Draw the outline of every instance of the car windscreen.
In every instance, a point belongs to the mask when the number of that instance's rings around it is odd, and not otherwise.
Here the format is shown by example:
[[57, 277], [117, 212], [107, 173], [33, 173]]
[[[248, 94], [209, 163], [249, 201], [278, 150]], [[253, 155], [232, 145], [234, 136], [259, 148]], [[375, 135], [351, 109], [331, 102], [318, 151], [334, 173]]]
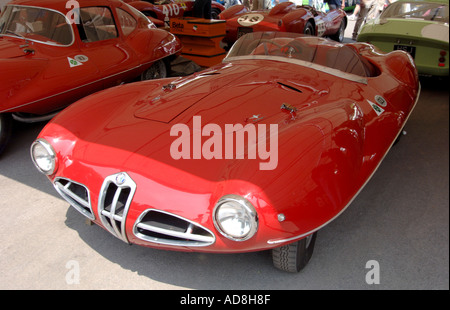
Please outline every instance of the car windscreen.
[[397, 18], [408, 19], [419, 19], [435, 21], [446, 23], [450, 22], [449, 21], [449, 12], [448, 5], [441, 4], [437, 3], [421, 2], [400, 2], [396, 2], [392, 4], [385, 9], [379, 19]]
[[337, 42], [318, 37], [301, 35], [293, 33], [271, 32], [257, 32], [247, 34], [238, 39], [232, 47], [223, 62], [245, 59], [261, 59], [278, 61], [291, 63], [295, 65], [310, 67], [319, 71], [325, 72], [348, 79], [358, 81], [370, 75], [370, 69], [364, 61], [356, 52], [353, 48]]
[[37, 42], [45, 43], [50, 45], [65, 46], [72, 44], [74, 38], [72, 28], [63, 14], [59, 12], [50, 9], [26, 6], [14, 5], [8, 5], [0, 17], [0, 35], [18, 37]]

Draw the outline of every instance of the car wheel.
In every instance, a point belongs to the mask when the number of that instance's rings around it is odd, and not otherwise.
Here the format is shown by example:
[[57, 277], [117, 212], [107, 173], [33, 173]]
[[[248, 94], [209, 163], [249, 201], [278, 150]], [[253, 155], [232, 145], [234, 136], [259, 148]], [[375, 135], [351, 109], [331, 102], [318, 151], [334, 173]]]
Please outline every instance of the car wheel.
[[288, 244], [272, 250], [272, 257], [274, 266], [279, 269], [284, 271], [291, 272], [298, 272], [302, 270], [308, 263], [311, 258], [313, 251], [317, 234], [317, 232], [302, 239], [290, 244]]
[[304, 34], [314, 36], [315, 34], [314, 28], [312, 23], [309, 21], [308, 21], [305, 26], [303, 32]]
[[2, 153], [6, 146], [10, 138], [12, 130], [12, 118], [10, 114], [0, 114], [0, 154]]
[[158, 60], [149, 68], [141, 75], [141, 80], [147, 80], [165, 78], [167, 77], [167, 68], [166, 63], [162, 60]]
[[339, 29], [334, 35], [330, 36], [331, 39], [336, 41], [339, 42], [343, 42], [344, 38], [345, 30], [345, 21], [343, 20], [340, 25]]
[[216, 8], [212, 8], [211, 11], [211, 18], [214, 19], [220, 19], [219, 16], [220, 12], [221, 13], [220, 9]]

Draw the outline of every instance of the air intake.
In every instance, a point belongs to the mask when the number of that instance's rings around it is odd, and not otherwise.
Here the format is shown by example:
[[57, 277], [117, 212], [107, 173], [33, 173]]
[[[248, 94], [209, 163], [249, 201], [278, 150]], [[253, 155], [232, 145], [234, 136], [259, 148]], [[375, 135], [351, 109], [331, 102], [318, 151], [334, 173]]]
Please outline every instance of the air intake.
[[86, 187], [80, 184], [65, 178], [56, 178], [53, 184], [58, 193], [73, 207], [82, 214], [91, 220], [96, 219], [92, 211], [90, 203], [89, 193]]
[[193, 222], [176, 215], [163, 211], [152, 209], [148, 209], [141, 214], [134, 226], [133, 231], [136, 237], [149, 242], [168, 245], [198, 247], [212, 245], [215, 241], [215, 236], [211, 231]]

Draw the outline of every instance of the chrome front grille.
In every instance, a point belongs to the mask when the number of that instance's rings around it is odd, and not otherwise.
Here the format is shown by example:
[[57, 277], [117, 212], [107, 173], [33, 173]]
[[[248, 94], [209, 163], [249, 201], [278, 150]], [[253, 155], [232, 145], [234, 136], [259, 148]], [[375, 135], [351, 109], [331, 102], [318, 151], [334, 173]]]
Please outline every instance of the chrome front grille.
[[78, 211], [93, 221], [95, 218], [91, 208], [89, 192], [86, 187], [81, 184], [75, 182], [71, 180], [64, 178], [56, 178], [53, 184], [58, 193], [72, 206]]
[[148, 209], [142, 213], [134, 225], [133, 230], [134, 235], [142, 240], [154, 243], [179, 246], [207, 246], [213, 244], [215, 241], [215, 236], [211, 231], [193, 222], [176, 215], [166, 212], [154, 209]]
[[127, 213], [137, 186], [127, 173], [121, 172], [105, 178], [100, 192], [98, 208], [98, 214], [103, 225], [107, 230], [120, 239], [128, 243], [125, 230], [125, 225]]

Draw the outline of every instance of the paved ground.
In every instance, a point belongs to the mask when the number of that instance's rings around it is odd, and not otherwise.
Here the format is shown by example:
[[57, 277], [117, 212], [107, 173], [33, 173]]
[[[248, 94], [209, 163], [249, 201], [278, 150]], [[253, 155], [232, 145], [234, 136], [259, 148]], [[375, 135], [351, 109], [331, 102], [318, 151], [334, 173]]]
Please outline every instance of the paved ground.
[[[0, 159], [0, 207], [2, 218], [0, 225], [0, 289], [247, 289], [287, 290], [308, 289], [449, 289], [449, 94], [445, 84], [424, 80], [420, 100], [406, 127], [407, 134], [390, 152], [376, 174], [348, 209], [336, 220], [319, 232], [314, 255], [306, 269], [299, 274], [283, 273], [273, 268], [269, 254], [265, 252], [233, 255], [203, 254], [171, 252], [127, 245], [95, 225], [89, 227], [81, 215], [60, 198], [45, 177], [37, 172], [29, 158], [29, 146], [44, 124], [17, 125], [13, 141]], [[365, 277], [374, 270], [371, 260], [378, 263], [380, 273], [379, 284], [368, 285]], [[347, 29], [347, 42], [352, 29]]]

